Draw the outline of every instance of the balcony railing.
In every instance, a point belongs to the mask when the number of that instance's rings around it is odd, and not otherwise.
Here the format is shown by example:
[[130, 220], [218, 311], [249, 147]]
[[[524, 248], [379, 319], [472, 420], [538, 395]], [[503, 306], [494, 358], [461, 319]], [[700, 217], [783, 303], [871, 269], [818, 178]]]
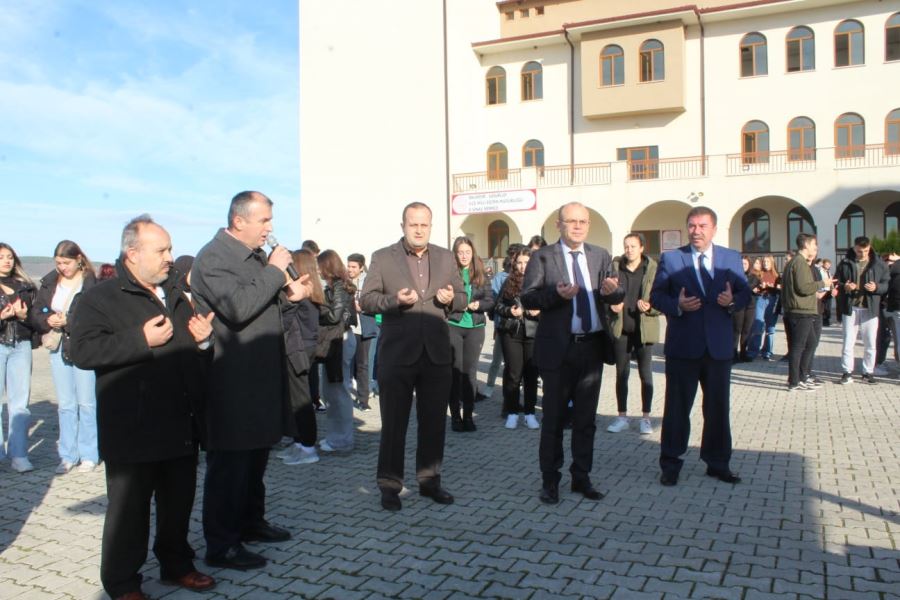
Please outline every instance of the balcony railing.
[[835, 169], [863, 168], [894, 166], [900, 166], [900, 143], [889, 143], [885, 144], [847, 146], [835, 148]]
[[727, 155], [727, 162], [726, 171], [727, 175], [751, 175], [755, 174], [812, 171], [816, 168], [816, 160], [815, 149], [794, 149], [786, 151], [772, 151], [752, 153], [733, 154]]
[[453, 175], [453, 185], [454, 193], [461, 193], [479, 191], [505, 190], [514, 189], [521, 187], [521, 169], [505, 169], [500, 171], [480, 172], [457, 174]]
[[650, 159], [642, 160], [628, 160], [628, 175], [630, 181], [634, 181], [658, 179], [667, 180], [703, 177], [708, 174], [708, 160], [702, 157], [687, 157], [683, 158]]
[[537, 187], [561, 187], [573, 185], [605, 185], [611, 182], [610, 172], [611, 168], [609, 163], [586, 164], [537, 167]]

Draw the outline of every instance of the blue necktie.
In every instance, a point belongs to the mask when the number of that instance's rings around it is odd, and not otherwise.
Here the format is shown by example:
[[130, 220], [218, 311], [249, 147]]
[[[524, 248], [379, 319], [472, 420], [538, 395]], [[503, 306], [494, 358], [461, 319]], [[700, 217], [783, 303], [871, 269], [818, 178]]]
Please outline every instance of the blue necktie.
[[706, 256], [704, 254], [700, 254], [699, 259], [699, 268], [705, 295], [709, 295], [712, 291], [713, 287], [713, 279], [705, 265]]
[[574, 282], [578, 287], [578, 291], [575, 298], [575, 311], [581, 322], [581, 327], [583, 332], [588, 332], [592, 330], [592, 317], [590, 308], [588, 291], [585, 285], [584, 279], [578, 263], [578, 257], [581, 251], [571, 251]]

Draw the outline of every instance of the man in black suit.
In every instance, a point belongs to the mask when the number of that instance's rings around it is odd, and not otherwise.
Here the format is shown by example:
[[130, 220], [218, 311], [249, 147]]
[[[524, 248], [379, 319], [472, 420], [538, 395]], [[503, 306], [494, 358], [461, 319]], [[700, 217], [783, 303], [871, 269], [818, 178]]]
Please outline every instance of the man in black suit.
[[567, 403], [573, 400], [572, 451], [572, 490], [591, 500], [600, 500], [604, 495], [593, 487], [590, 478], [596, 427], [595, 420], [601, 383], [604, 350], [611, 342], [603, 316], [607, 313], [602, 304], [617, 304], [623, 300], [624, 294], [617, 281], [607, 276], [611, 266], [611, 256], [606, 249], [585, 243], [590, 227], [589, 212], [582, 204], [573, 202], [562, 206], [558, 213], [559, 242], [534, 251], [526, 271], [521, 296], [523, 307], [541, 311], [534, 347], [534, 359], [543, 380], [543, 412], [539, 456], [543, 482], [539, 500], [549, 504], [557, 504], [561, 468], [563, 464], [563, 432]]
[[451, 385], [451, 356], [447, 314], [466, 308], [466, 295], [455, 259], [449, 250], [430, 244], [432, 213], [427, 205], [415, 201], [404, 208], [401, 226], [403, 233], [401, 240], [373, 254], [371, 267], [364, 283], [360, 304], [364, 312], [383, 315], [378, 345], [378, 378], [382, 428], [376, 480], [382, 495], [381, 504], [387, 511], [401, 510], [399, 494], [403, 487], [405, 441], [413, 396], [415, 392], [418, 423], [418, 439], [416, 472], [420, 494], [442, 504], [451, 504], [454, 499], [440, 484], [447, 410]]

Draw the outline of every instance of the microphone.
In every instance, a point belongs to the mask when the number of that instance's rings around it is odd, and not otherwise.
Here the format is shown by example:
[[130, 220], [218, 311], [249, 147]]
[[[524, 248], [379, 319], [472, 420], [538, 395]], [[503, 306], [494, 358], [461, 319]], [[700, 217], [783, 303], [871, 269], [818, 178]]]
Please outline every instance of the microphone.
[[[295, 281], [299, 279], [299, 274], [293, 264], [294, 263], [289, 263], [286, 270], [291, 279]], [[269, 247], [273, 250], [279, 246], [277, 239], [272, 233], [269, 233], [266, 242]]]

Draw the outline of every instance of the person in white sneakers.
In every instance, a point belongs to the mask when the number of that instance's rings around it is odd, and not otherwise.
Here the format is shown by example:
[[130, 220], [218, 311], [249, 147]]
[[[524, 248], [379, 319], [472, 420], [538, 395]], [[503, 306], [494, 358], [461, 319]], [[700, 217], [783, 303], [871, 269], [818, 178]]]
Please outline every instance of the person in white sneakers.
[[639, 426], [641, 434], [647, 435], [653, 432], [650, 415], [653, 392], [652, 369], [652, 344], [659, 342], [659, 312], [650, 305], [650, 292], [657, 269], [657, 263], [651, 258], [644, 255], [644, 236], [639, 233], [629, 233], [624, 237], [623, 255], [613, 260], [613, 272], [618, 278], [620, 286], [625, 289], [625, 300], [609, 307], [610, 330], [613, 336], [616, 365], [616, 391], [618, 415], [606, 430], [615, 434], [630, 428], [627, 413], [628, 382], [632, 355], [636, 356], [641, 384], [642, 416]]
[[[538, 370], [533, 360], [534, 341], [539, 315], [539, 310], [524, 310], [519, 295], [521, 291], [525, 271], [532, 252], [530, 248], [524, 247], [512, 259], [511, 273], [502, 286], [495, 309], [499, 318], [497, 342], [501, 344], [504, 358], [503, 385], [503, 399], [506, 416], [506, 428], [515, 429], [523, 416], [528, 429], [539, 429], [540, 425], [535, 416]], [[520, 399], [520, 387], [524, 387], [524, 407]]]

